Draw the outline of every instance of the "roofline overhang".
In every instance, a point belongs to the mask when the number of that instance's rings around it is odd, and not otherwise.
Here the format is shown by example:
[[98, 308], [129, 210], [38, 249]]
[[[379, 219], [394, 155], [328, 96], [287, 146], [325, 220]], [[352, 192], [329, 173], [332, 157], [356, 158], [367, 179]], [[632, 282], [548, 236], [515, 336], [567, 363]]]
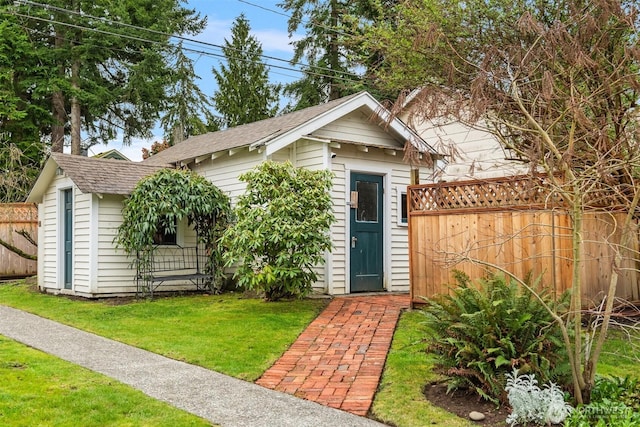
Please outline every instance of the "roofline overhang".
[[[437, 151], [432, 147], [417, 134], [398, 118], [391, 119], [391, 113], [380, 104], [372, 95], [367, 92], [362, 92], [353, 98], [342, 104], [313, 118], [304, 124], [288, 131], [281, 135], [265, 142], [267, 156], [271, 155], [300, 139], [307, 137], [316, 130], [335, 120], [334, 116], [338, 113], [343, 116], [364, 107], [368, 109], [381, 120], [375, 124], [386, 123], [389, 128], [399, 135], [402, 140], [407, 141], [415, 145], [418, 150], [432, 154], [437, 154]], [[258, 141], [252, 145], [256, 144], [261, 141]]]
[[37, 178], [26, 199], [26, 202], [33, 203], [41, 203], [51, 180], [55, 176], [58, 165], [51, 155], [46, 161], [44, 166]]

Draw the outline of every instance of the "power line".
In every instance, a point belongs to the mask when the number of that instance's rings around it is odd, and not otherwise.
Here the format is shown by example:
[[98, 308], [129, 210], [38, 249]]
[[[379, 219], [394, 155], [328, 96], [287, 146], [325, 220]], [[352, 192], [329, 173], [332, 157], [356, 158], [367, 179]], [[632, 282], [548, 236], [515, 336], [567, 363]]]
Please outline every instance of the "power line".
[[[91, 27], [85, 27], [80, 25], [58, 21], [51, 19], [22, 14], [14, 11], [10, 14], [25, 18], [53, 24], [65, 26], [76, 29], [94, 32], [101, 34], [125, 38], [145, 43], [162, 45], [162, 42], [143, 38], [138, 36], [134, 36], [127, 34], [116, 33]], [[350, 78], [337, 75], [329, 75], [314, 71], [311, 66], [306, 70], [302, 70], [290, 67], [271, 64], [265, 64], [268, 68], [273, 68], [305, 74], [314, 76], [330, 78], [342, 81], [348, 83], [355, 83], [359, 81]], [[230, 60], [222, 53], [218, 53], [190, 48], [183, 45], [181, 49], [188, 52], [218, 58], [228, 62]], [[257, 62], [247, 58], [237, 58], [242, 61], [252, 63]], [[79, 45], [84, 44], [73, 40], [65, 39], [65, 41], [77, 43]], [[109, 47], [104, 48], [112, 50], [115, 48]], [[346, 73], [356, 77], [354, 73]], [[323, 69], [321, 66], [316, 68]], [[176, 44], [172, 46], [177, 48]]]
[[246, 4], [266, 11], [283, 16], [289, 18], [291, 18], [291, 16], [283, 12], [278, 11], [268, 8], [264, 6], [260, 5], [244, 0], [238, 0], [238, 2]]
[[[33, 6], [68, 14], [79, 16], [85, 18], [95, 19], [107, 24], [120, 26], [137, 30], [146, 31], [152, 34], [173, 38], [187, 42], [222, 50], [224, 46], [179, 35], [170, 34], [122, 22], [114, 21], [101, 17], [94, 16], [84, 13], [46, 4], [35, 2], [28, 0], [16, 0], [15, 3], [27, 6]], [[330, 78], [334, 77], [345, 80], [345, 78], [332, 75], [337, 71], [326, 67], [314, 66], [300, 62], [292, 62], [288, 60], [269, 55], [261, 54], [262, 58], [301, 67], [308, 70], [313, 69], [320, 71], [331, 73], [332, 74], [323, 74], [316, 71], [312, 73], [313, 75]], [[25, 15], [14, 12], [15, 15], [28, 18], [42, 20], [51, 23], [68, 26], [73, 28], [99, 32], [110, 35], [121, 35], [106, 31], [53, 20], [48, 21], [44, 18], [41, 18], [30, 15]], [[308, 73], [308, 71], [302, 70], [296, 70], [295, 68], [270, 65], [277, 68], [304, 73]], [[123, 35], [121, 36], [144, 42], [155, 42], [135, 36]], [[352, 76], [357, 79], [360, 79], [360, 75], [346, 70], [342, 70], [340, 73]], [[237, 48], [229, 47], [229, 48], [238, 52], [242, 52], [242, 50]]]
[[[350, 36], [349, 34], [342, 31], [333, 27], [328, 26], [315, 22], [311, 20], [307, 20], [301, 19], [301, 23], [303, 23], [307, 26], [312, 26], [333, 32], [339, 35]], [[237, 0], [238, 2], [246, 4], [266, 11], [286, 17], [291, 20], [292, 16], [283, 12], [277, 11], [261, 5], [256, 4], [246, 0]]]

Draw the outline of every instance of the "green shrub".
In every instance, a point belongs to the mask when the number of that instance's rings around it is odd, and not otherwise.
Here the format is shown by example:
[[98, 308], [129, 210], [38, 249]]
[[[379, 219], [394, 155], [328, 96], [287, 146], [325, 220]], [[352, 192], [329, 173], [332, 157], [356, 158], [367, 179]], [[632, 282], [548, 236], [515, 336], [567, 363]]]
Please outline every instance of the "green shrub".
[[[424, 311], [431, 336], [428, 351], [436, 355], [436, 369], [446, 375], [450, 390], [458, 388], [473, 388], [481, 397], [494, 402], [506, 402], [505, 375], [516, 368], [522, 373], [535, 375], [541, 383], [554, 382], [565, 386], [568, 367], [561, 334], [551, 315], [534, 295], [516, 283], [511, 282], [497, 274], [479, 281], [477, 286], [471, 286], [468, 276], [461, 272], [455, 272], [458, 287], [453, 287], [450, 295], [442, 295], [428, 301]], [[556, 301], [551, 293], [532, 284], [529, 277], [527, 283], [538, 290], [538, 295], [550, 306], [557, 310], [564, 306], [567, 299], [566, 295]]]
[[324, 263], [324, 253], [331, 249], [330, 226], [334, 220], [330, 191], [332, 184], [332, 174], [326, 170], [314, 171], [293, 167], [290, 162], [278, 163], [269, 161], [262, 164], [255, 169], [240, 176], [247, 184], [246, 192], [240, 197], [234, 211], [236, 222], [224, 233], [223, 244], [227, 249], [224, 256], [227, 267], [239, 263], [234, 276], [239, 286], [264, 293], [266, 300], [277, 300], [284, 297], [303, 296], [310, 292], [317, 277], [314, 268]]
[[610, 426], [627, 427], [640, 427], [640, 383], [637, 379], [629, 377], [622, 378], [616, 377], [597, 377], [591, 395], [592, 399], [589, 404], [579, 406], [565, 422], [565, 427], [606, 427]]
[[154, 249], [154, 236], [159, 230], [159, 225], [164, 225], [166, 231], [176, 233], [176, 223], [185, 218], [197, 233], [199, 242], [203, 243], [208, 256], [206, 271], [214, 276], [213, 288], [219, 287], [224, 281], [222, 252], [219, 241], [226, 227], [230, 210], [230, 202], [228, 196], [208, 180], [192, 171], [169, 169], [162, 169], [143, 179], [138, 183], [129, 197], [124, 201], [122, 210], [123, 222], [118, 228], [118, 235], [113, 239], [117, 247], [123, 249], [130, 257], [134, 257], [132, 264], [141, 271], [148, 270], [151, 260], [151, 255]]

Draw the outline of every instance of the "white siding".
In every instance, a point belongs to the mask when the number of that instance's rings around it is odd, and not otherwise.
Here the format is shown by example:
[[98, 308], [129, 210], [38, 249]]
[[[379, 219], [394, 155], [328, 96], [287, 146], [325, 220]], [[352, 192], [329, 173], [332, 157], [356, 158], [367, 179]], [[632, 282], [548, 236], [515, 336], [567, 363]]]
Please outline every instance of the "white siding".
[[348, 293], [348, 284], [347, 259], [348, 255], [346, 243], [347, 239], [347, 229], [346, 225], [349, 220], [348, 206], [346, 205], [349, 183], [345, 170], [344, 163], [340, 161], [335, 161], [332, 165], [332, 171], [335, 175], [332, 191], [333, 204], [336, 221], [331, 228], [333, 246], [331, 260], [332, 263], [330, 273], [332, 277], [328, 280], [330, 284], [329, 293], [337, 295]]
[[[332, 161], [332, 170], [336, 176], [333, 189], [334, 211], [338, 221], [332, 228], [333, 239], [334, 243], [331, 294], [349, 293], [349, 264], [348, 257], [349, 209], [348, 205], [350, 176], [351, 171], [384, 176], [385, 230], [384, 242], [385, 260], [385, 288], [390, 291], [399, 292], [409, 291], [409, 271], [408, 230], [406, 226], [398, 225], [399, 205], [396, 191], [398, 187], [404, 188], [411, 183], [411, 166], [404, 162], [401, 153], [395, 156], [390, 155], [381, 149], [371, 148], [365, 153], [358, 150], [355, 146], [345, 144], [339, 149], [334, 149], [336, 156]], [[432, 176], [432, 171], [421, 168], [421, 180]]]
[[113, 295], [136, 292], [135, 269], [130, 266], [132, 260], [122, 249], [116, 249], [114, 240], [117, 235], [117, 229], [122, 223], [122, 211], [124, 196], [106, 195], [99, 201], [98, 216], [98, 243], [97, 278], [98, 282], [97, 293], [104, 295]]
[[84, 194], [74, 187], [73, 196], [73, 282], [72, 289], [74, 293], [89, 293], [91, 284], [90, 282], [91, 272], [90, 268], [92, 264], [90, 246], [91, 212], [91, 208], [92, 194]]
[[287, 160], [293, 163], [294, 163], [294, 159], [292, 159], [292, 154], [291, 154], [294, 149], [295, 148], [290, 147], [286, 147], [274, 153], [270, 156], [270, 160], [283, 163], [287, 161]]
[[40, 289], [57, 291], [62, 287], [60, 275], [62, 270], [59, 267], [59, 242], [60, 216], [62, 209], [60, 205], [60, 196], [59, 191], [63, 188], [70, 188], [72, 184], [71, 180], [62, 176], [55, 176], [51, 184], [45, 194], [39, 208], [40, 215], [39, 217], [41, 238], [38, 247], [38, 255], [40, 259], [41, 270], [38, 272]]
[[[293, 144], [293, 162], [294, 166], [304, 168], [311, 170], [319, 170], [326, 169], [327, 162], [328, 148], [327, 144], [322, 142], [312, 141], [302, 139]], [[325, 264], [317, 267], [314, 269], [317, 276], [317, 279], [313, 286], [314, 290], [321, 293], [328, 292], [330, 285], [327, 279], [327, 271], [332, 271], [332, 255], [328, 253], [325, 256]]]
[[[63, 175], [56, 175], [48, 189], [43, 196], [43, 200], [39, 207], [40, 217], [39, 216], [40, 226], [39, 235], [42, 239], [38, 251], [40, 269], [38, 282], [41, 289], [56, 292], [72, 293], [89, 291], [91, 267], [90, 252], [91, 195], [83, 194], [75, 187], [70, 179]], [[72, 250], [73, 254], [72, 265], [72, 290], [63, 290], [63, 257], [62, 238], [63, 222], [62, 217], [63, 211], [61, 190], [73, 189], [73, 229]]]
[[313, 136], [321, 138], [332, 139], [338, 141], [348, 141], [379, 146], [397, 147], [398, 143], [392, 140], [383, 128], [377, 125], [370, 120], [370, 115], [366, 114], [361, 111], [357, 110], [313, 132]]
[[421, 122], [416, 125], [417, 133], [440, 152], [446, 155], [448, 162], [439, 178], [440, 180], [451, 181], [486, 178], [522, 174], [528, 171], [526, 165], [519, 161], [507, 160], [505, 152], [497, 139], [487, 131], [466, 126], [458, 122]]
[[293, 164], [298, 167], [303, 167], [312, 170], [326, 169], [327, 145], [328, 144], [320, 142], [307, 140], [299, 140], [294, 145], [294, 157]]
[[232, 201], [245, 191], [246, 184], [238, 179], [241, 174], [250, 170], [265, 160], [263, 154], [258, 152], [258, 150], [250, 151], [246, 149], [231, 156], [225, 153], [220, 157], [213, 160], [207, 160], [195, 165], [193, 170], [206, 178], [229, 196], [231, 197]]

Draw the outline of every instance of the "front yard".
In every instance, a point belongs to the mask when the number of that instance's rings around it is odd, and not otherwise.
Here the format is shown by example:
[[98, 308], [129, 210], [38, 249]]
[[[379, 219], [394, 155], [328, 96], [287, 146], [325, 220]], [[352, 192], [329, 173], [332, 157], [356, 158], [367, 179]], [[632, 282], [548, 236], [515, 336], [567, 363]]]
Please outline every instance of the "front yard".
[[[174, 296], [152, 300], [121, 300], [87, 301], [40, 294], [22, 282], [0, 286], [0, 304], [17, 308], [169, 357], [198, 365], [248, 381], [254, 381], [285, 351], [301, 332], [326, 305], [326, 300], [311, 299], [266, 303], [258, 299], [246, 298], [239, 294]], [[126, 422], [132, 425], [203, 425], [201, 420], [160, 404], [125, 386], [113, 392], [104, 391], [105, 387], [115, 387], [115, 382], [36, 351], [0, 336], [0, 351], [11, 356], [0, 363], [0, 382], [7, 385], [0, 393], [0, 424], [4, 424], [10, 414], [30, 414], [23, 425], [38, 425], [50, 419], [50, 410], [63, 417], [56, 425], [122, 425], [122, 420], [107, 414], [140, 414], [139, 418]], [[402, 315], [372, 409], [373, 417], [396, 426], [421, 426], [427, 424], [453, 426], [470, 425], [466, 421], [433, 405], [424, 398], [423, 389], [426, 383], [437, 379], [426, 354], [421, 312], [413, 311]], [[614, 335], [599, 366], [601, 374], [623, 376], [640, 371], [640, 362], [622, 335]], [[42, 407], [42, 411], [29, 411], [28, 407]], [[41, 398], [48, 393], [54, 395], [53, 399]], [[95, 418], [87, 418], [88, 411]]]

